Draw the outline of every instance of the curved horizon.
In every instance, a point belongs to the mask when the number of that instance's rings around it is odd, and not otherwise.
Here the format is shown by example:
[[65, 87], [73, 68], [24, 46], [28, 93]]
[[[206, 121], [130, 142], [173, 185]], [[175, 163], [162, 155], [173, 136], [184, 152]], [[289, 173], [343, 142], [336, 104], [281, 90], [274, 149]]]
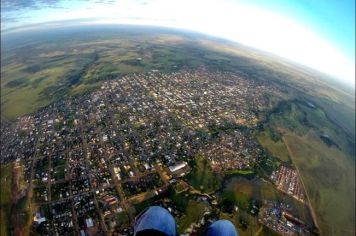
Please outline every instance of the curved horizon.
[[[354, 22], [347, 22], [354, 17], [354, 13], [347, 17], [343, 17], [344, 21], [344, 26], [337, 30], [336, 23], [330, 24], [330, 30], [326, 26], [325, 17], [332, 14], [331, 3], [321, 8], [321, 3], [315, 5], [325, 12], [319, 16], [319, 22], [317, 16], [307, 15], [308, 3], [310, 8], [311, 3], [306, 0], [304, 5], [297, 1], [293, 1], [288, 5], [277, 0], [271, 1], [270, 5], [257, 0], [248, 2], [244, 1], [196, 1], [192, 2], [184, 1], [163, 1], [159, 0], [146, 2], [140, 1], [125, 1], [121, 2], [111, 1], [89, 2], [85, 4], [81, 1], [56, 1], [55, 5], [44, 4], [42, 0], [36, 5], [16, 5], [17, 1], [11, 5], [5, 0], [1, 9], [2, 27], [2, 33], [23, 29], [29, 29], [35, 24], [44, 26], [49, 23], [54, 22], [65, 27], [71, 21], [76, 21], [80, 24], [120, 24], [157, 26], [189, 30], [222, 38], [268, 52], [314, 69], [336, 78], [341, 82], [355, 88], [355, 73], [354, 66], [355, 62], [354, 47], [354, 29]], [[345, 1], [341, 4], [344, 9], [347, 2], [352, 7], [352, 1]], [[338, 30], [343, 30], [345, 35], [341, 34]], [[335, 18], [329, 21], [337, 21]], [[340, 16], [346, 12], [341, 12]]]

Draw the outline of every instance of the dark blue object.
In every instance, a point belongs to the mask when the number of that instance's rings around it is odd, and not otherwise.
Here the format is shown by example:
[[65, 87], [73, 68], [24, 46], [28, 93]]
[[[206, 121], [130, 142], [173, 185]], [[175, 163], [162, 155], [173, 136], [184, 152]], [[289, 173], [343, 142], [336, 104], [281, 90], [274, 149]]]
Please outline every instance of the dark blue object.
[[239, 236], [235, 227], [230, 221], [226, 220], [218, 220], [210, 225], [205, 231], [203, 235], [204, 236]]
[[[175, 220], [171, 214], [165, 209], [161, 207], [157, 206], [152, 206], [143, 211], [137, 218], [134, 229], [134, 235], [155, 235], [152, 231], [156, 231], [163, 233], [168, 236], [178, 236], [177, 228]], [[230, 221], [226, 220], [219, 220], [210, 225], [204, 232], [203, 236], [239, 236], [234, 225]]]
[[160, 232], [164, 233], [168, 236], [174, 236], [178, 235], [177, 233], [177, 229], [175, 220], [171, 214], [165, 209], [161, 207], [157, 206], [151, 206], [141, 213], [138, 217], [135, 224], [134, 231], [134, 235], [142, 231], [149, 230], [156, 230]]

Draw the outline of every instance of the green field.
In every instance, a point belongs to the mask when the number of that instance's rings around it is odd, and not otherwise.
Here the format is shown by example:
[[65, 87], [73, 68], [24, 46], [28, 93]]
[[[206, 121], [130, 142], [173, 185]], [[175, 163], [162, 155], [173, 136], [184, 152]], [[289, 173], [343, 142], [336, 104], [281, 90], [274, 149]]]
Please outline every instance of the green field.
[[253, 176], [255, 174], [254, 170], [248, 169], [244, 170], [246, 169], [243, 170], [237, 169], [236, 170], [226, 171], [225, 174], [228, 175], [236, 175], [249, 176]]
[[[242, 236], [249, 236], [253, 235], [258, 236], [278, 236], [279, 234], [271, 230], [265, 226], [261, 225], [255, 217], [247, 213], [240, 211], [240, 212], [229, 214], [222, 212], [220, 213], [219, 218], [221, 219], [225, 219], [231, 221], [239, 230], [239, 235]], [[245, 226], [247, 222], [248, 226]]]
[[316, 213], [318, 223], [323, 235], [352, 235], [355, 231], [355, 222], [352, 220], [355, 219], [355, 176], [354, 161], [343, 152], [334, 147], [330, 148], [321, 141], [316, 138], [314, 133], [311, 132], [303, 137], [287, 133], [285, 135], [285, 139], [290, 151], [293, 162], [297, 167], [304, 183], [312, 205]]
[[212, 171], [210, 163], [207, 158], [200, 154], [198, 154], [195, 158], [193, 170], [191, 172], [188, 176], [188, 182], [195, 188], [204, 192], [208, 193], [213, 192], [220, 186], [221, 182], [221, 176], [218, 175], [220, 174], [215, 173]]
[[187, 205], [185, 213], [181, 218], [177, 219], [178, 230], [181, 234], [182, 233], [193, 223], [198, 223], [198, 222], [202, 217], [204, 213], [205, 212], [209, 209], [207, 204], [201, 202], [193, 201], [195, 200], [190, 200]]
[[12, 177], [12, 173], [13, 163], [5, 165], [1, 165], [1, 183], [0, 200], [0, 204], [1, 209], [0, 211], [1, 215], [0, 236], [4, 236], [8, 235], [8, 226], [10, 225], [11, 207], [11, 199]]
[[[222, 207], [222, 217], [232, 220], [232, 221], [239, 230], [241, 235], [248, 235], [260, 233], [260, 235], [266, 235], [266, 228], [261, 226], [256, 219], [251, 213], [251, 204], [253, 203], [258, 205], [262, 204], [263, 200], [267, 200], [277, 202], [282, 202], [290, 205], [293, 209], [293, 214], [300, 219], [306, 222], [312, 222], [312, 220], [308, 207], [289, 196], [275, 189], [275, 187], [270, 183], [257, 178], [248, 179], [242, 176], [235, 176], [231, 177], [228, 177], [222, 190], [219, 196], [220, 204]], [[238, 206], [238, 211], [235, 211], [235, 206]]]
[[307, 207], [301, 203], [289, 196], [279, 191], [269, 182], [262, 180], [258, 178], [248, 179], [241, 176], [235, 176], [228, 178], [221, 195], [221, 200], [231, 204], [231, 203], [239, 207], [239, 209], [245, 210], [245, 211], [249, 209], [249, 204], [251, 200], [254, 200], [262, 202], [264, 200], [274, 201], [287, 203], [291, 205], [294, 209], [296, 215], [305, 220], [310, 220]]
[[[30, 38], [31, 46], [8, 48], [2, 51], [1, 90], [1, 110], [4, 117], [13, 119], [21, 115], [33, 112], [39, 108], [61, 99], [97, 88], [101, 81], [119, 78], [125, 75], [139, 72], [144, 73], [154, 69], [164, 72], [177, 71], [183, 67], [190, 68], [196, 67], [207, 63], [206, 58], [201, 58], [204, 48], [193, 47], [186, 41], [181, 41], [182, 36], [170, 35], [159, 33], [142, 33], [142, 38], [127, 32], [124, 34], [120, 31], [115, 33], [107, 32], [89, 35], [76, 34], [75, 40], [65, 40], [52, 36], [41, 38]], [[178, 38], [178, 43], [174, 41]]]
[[288, 151], [283, 141], [279, 138], [280, 139], [273, 138], [273, 136], [270, 129], [268, 129], [258, 134], [257, 138], [261, 145], [267, 150], [274, 156], [285, 162], [290, 162], [290, 158], [288, 154]]
[[[318, 106], [312, 107], [300, 100], [295, 100], [288, 102], [284, 102], [270, 115], [268, 123], [264, 127], [263, 131], [257, 135], [259, 142], [271, 153], [282, 160], [286, 161], [288, 156], [293, 164], [297, 169], [304, 184], [319, 227], [323, 235], [352, 235], [355, 231], [354, 218], [355, 220], [355, 199], [355, 164], [354, 143], [352, 136], [335, 122]], [[277, 138], [270, 133], [275, 133], [279, 134]], [[322, 139], [323, 135], [328, 138]]]

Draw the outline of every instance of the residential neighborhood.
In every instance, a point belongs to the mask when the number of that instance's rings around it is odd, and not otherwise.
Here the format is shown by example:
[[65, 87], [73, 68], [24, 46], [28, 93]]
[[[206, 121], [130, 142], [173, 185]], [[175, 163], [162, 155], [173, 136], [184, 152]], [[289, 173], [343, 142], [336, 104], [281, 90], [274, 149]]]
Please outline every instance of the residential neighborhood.
[[[268, 93], [280, 93], [275, 87], [245, 79], [241, 75], [225, 72], [210, 72], [203, 68], [199, 70], [165, 74], [155, 71], [142, 75], [136, 74], [104, 82], [99, 90], [50, 105], [31, 115], [20, 117], [14, 126], [2, 126], [2, 163], [14, 160], [23, 168], [25, 181], [28, 185], [23, 195], [32, 202], [33, 216], [33, 231], [43, 234], [66, 235], [111, 235], [115, 233], [129, 236], [132, 232], [132, 223], [139, 212], [138, 205], [174, 189], [178, 194], [190, 191], [195, 202], [205, 209], [199, 222], [192, 222], [185, 231], [194, 232], [213, 220], [219, 210], [216, 197], [195, 189], [189, 184], [186, 178], [194, 167], [193, 162], [197, 154], [202, 155], [211, 163], [210, 169], [215, 173], [228, 173], [241, 170], [250, 172], [262, 158], [263, 150], [246, 128], [257, 127], [259, 120], [263, 118], [260, 114], [268, 107], [269, 101], [263, 94]], [[270, 177], [281, 190], [304, 202], [304, 196], [296, 172], [282, 167]], [[160, 199], [157, 203], [167, 207], [177, 217], [184, 215], [172, 202]], [[262, 223], [268, 226], [281, 223], [261, 219]], [[299, 232], [299, 230], [291, 228], [289, 232]], [[270, 213], [267, 209], [263, 216]]]

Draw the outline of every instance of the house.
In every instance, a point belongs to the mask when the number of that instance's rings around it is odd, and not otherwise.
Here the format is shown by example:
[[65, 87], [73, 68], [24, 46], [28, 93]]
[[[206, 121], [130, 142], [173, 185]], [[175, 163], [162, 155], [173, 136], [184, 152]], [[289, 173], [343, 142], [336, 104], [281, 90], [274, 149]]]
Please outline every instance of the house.
[[46, 221], [46, 218], [43, 216], [42, 216], [41, 212], [37, 212], [34, 217], [34, 221], [39, 224], [41, 224], [41, 223]]
[[85, 220], [85, 221], [87, 228], [93, 227], [94, 225], [92, 218], [89, 218]]

